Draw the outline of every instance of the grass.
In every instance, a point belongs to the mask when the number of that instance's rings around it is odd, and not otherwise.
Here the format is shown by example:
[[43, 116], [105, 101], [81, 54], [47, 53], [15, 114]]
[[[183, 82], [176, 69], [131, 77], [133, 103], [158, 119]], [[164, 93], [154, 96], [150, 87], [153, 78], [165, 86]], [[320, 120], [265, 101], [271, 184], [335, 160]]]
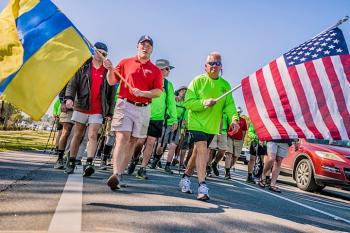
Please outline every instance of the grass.
[[[49, 138], [50, 132], [44, 131], [37, 131], [26, 130], [22, 131], [0, 131], [0, 152], [9, 151], [14, 151], [35, 150], [44, 150], [46, 145]], [[51, 149], [52, 145], [52, 140], [51, 138], [47, 149]], [[53, 136], [53, 132], [51, 136]]]

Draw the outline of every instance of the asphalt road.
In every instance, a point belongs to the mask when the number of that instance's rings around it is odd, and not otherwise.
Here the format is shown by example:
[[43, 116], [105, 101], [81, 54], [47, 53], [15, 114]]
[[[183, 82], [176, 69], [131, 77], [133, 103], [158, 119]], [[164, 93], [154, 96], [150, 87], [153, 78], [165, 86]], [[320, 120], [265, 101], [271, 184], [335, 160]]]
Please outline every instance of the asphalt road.
[[282, 194], [276, 194], [244, 182], [246, 174], [246, 166], [238, 165], [231, 181], [222, 180], [222, 176], [208, 180], [211, 198], [209, 202], [196, 201], [197, 186], [195, 177], [191, 178], [194, 194], [184, 194], [179, 191], [178, 184], [180, 177], [176, 174], [170, 176], [159, 170], [147, 170], [150, 180], [142, 181], [132, 176], [124, 176], [129, 187], [113, 192], [109, 190], [105, 183], [112, 171], [97, 171], [91, 178], [81, 178], [82, 169], [80, 165], [74, 175], [67, 176], [60, 170], [52, 169], [56, 158], [49, 155], [25, 152], [15, 152], [13, 153], [0, 153], [0, 232], [350, 232], [350, 195], [347, 191], [331, 188], [325, 190], [318, 194], [303, 192], [296, 188], [290, 178], [281, 177], [280, 186], [282, 190]]

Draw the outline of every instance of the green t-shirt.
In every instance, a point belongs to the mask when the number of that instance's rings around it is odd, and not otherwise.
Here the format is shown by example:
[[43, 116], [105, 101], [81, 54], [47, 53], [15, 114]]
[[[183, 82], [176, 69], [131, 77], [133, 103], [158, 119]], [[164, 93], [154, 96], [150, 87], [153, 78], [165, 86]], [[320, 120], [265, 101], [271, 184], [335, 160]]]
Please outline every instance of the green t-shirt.
[[221, 134], [227, 134], [228, 129], [230, 125], [230, 121], [226, 114], [223, 114], [223, 116], [221, 126]]
[[174, 91], [173, 84], [169, 81], [168, 80], [167, 90], [168, 96], [167, 96], [164, 83], [163, 84], [163, 91], [160, 97], [155, 98], [152, 100], [151, 107], [151, 115], [150, 119], [153, 120], [164, 120], [166, 105], [166, 100], [167, 102], [167, 114], [169, 115], [169, 119], [167, 120], [167, 124], [170, 125], [174, 125], [172, 124], [177, 123], [177, 118], [176, 105]]
[[61, 112], [61, 103], [60, 99], [57, 99], [55, 103], [54, 102], [53, 111], [53, 115], [55, 116], [59, 116]]
[[[176, 101], [177, 121], [178, 119], [179, 125], [181, 120], [187, 122], [187, 110], [184, 105], [184, 101]], [[186, 126], [182, 121], [181, 126], [183, 128], [187, 127]]]
[[186, 93], [185, 102], [185, 107], [189, 110], [188, 119], [188, 129], [191, 130], [201, 131], [210, 134], [219, 134], [220, 130], [220, 123], [224, 112], [227, 115], [230, 125], [231, 123], [233, 115], [237, 121], [239, 119], [236, 108], [234, 100], [231, 93], [220, 100], [214, 105], [205, 109], [204, 104], [204, 100], [212, 98], [217, 98], [231, 89], [230, 84], [220, 76], [217, 80], [210, 78], [207, 74], [203, 74], [196, 77], [190, 84]]
[[259, 142], [257, 141], [259, 141], [257, 135], [257, 134], [253, 125], [254, 124], [249, 124], [248, 133], [249, 138], [253, 141]]

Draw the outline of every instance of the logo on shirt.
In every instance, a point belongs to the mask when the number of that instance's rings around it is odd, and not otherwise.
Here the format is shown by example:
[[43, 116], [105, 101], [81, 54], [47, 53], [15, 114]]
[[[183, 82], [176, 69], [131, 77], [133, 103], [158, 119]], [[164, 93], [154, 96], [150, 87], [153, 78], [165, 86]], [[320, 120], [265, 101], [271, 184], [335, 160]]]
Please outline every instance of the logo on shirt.
[[221, 93], [223, 94], [227, 92], [228, 91], [225, 87], [221, 87], [220, 90]]
[[144, 73], [147, 74], [152, 74], [152, 71], [147, 69], [144, 69]]

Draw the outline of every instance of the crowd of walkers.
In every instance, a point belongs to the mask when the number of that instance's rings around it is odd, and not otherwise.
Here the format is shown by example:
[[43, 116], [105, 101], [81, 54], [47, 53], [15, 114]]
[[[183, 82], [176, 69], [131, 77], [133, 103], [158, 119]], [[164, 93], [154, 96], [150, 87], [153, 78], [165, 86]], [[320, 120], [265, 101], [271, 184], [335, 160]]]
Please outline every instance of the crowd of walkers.
[[[216, 52], [209, 53], [204, 64], [204, 72], [193, 79], [187, 87], [183, 86], [175, 89], [169, 77], [173, 67], [167, 59], [157, 59], [154, 65], [150, 60], [154, 44], [150, 36], [144, 35], [137, 41], [137, 56], [123, 59], [115, 67], [108, 58], [108, 48], [104, 43], [98, 42], [94, 44], [95, 54], [81, 66], [74, 76], [60, 93], [58, 102], [55, 106], [55, 114], [59, 120], [57, 146], [57, 160], [53, 168], [63, 169], [66, 174], [74, 173], [76, 166], [82, 164], [81, 159], [86, 156], [83, 166], [83, 176], [88, 177], [94, 174], [96, 157], [100, 157], [100, 165], [98, 169], [105, 170], [110, 164], [114, 170], [106, 182], [112, 191], [127, 187], [122, 180], [124, 174], [135, 174], [138, 179], [148, 179], [147, 169], [164, 169], [165, 173], [172, 175], [175, 166], [183, 173], [179, 183], [181, 192], [192, 193], [191, 176], [196, 172], [198, 181], [197, 200], [209, 201], [209, 189], [206, 182], [207, 177], [219, 176], [218, 164], [224, 159], [224, 179], [228, 180], [232, 179], [231, 171], [240, 155], [247, 132], [251, 141], [248, 168], [247, 182], [256, 184], [252, 174], [256, 156], [264, 157], [264, 168], [258, 183], [261, 188], [268, 186], [271, 191], [281, 192], [276, 183], [282, 160], [287, 154], [291, 141], [285, 140], [260, 141], [252, 124], [247, 125], [246, 120], [241, 116], [242, 112], [241, 107], [237, 108], [232, 94], [223, 95], [231, 90], [230, 84], [222, 76], [222, 59], [220, 54]], [[168, 155], [163, 165], [161, 159], [164, 154]]]

